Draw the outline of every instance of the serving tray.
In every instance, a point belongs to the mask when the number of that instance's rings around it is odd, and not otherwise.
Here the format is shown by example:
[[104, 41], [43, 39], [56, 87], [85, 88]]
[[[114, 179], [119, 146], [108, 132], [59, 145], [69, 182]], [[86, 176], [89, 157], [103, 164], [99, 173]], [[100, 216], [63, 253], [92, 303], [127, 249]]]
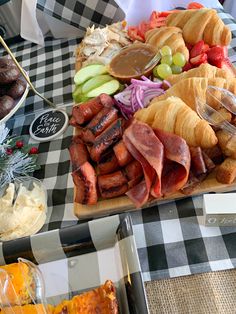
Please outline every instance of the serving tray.
[[[81, 219], [90, 218], [100, 217], [106, 215], [125, 212], [126, 211], [130, 211], [137, 210], [134, 205], [127, 196], [123, 196], [116, 198], [98, 201], [97, 205], [84, 205], [74, 202], [74, 212], [77, 217]], [[216, 179], [216, 171], [213, 171], [194, 191], [191, 195], [185, 195], [179, 192], [173, 194], [163, 198], [159, 199], [154, 199], [141, 208], [146, 208], [152, 206], [157, 205], [163, 202], [179, 199], [201, 194], [213, 192], [219, 193], [224, 192], [228, 192], [236, 190], [236, 182], [230, 184], [225, 184], [219, 183]], [[73, 193], [76, 194], [76, 188]]]

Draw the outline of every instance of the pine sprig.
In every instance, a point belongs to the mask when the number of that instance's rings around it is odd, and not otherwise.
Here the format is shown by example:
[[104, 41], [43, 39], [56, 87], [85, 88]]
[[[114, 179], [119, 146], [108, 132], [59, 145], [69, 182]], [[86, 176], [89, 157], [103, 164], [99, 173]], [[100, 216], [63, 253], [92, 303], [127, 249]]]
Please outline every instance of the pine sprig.
[[28, 175], [41, 167], [36, 163], [38, 155], [36, 154], [30, 154], [30, 149], [34, 146], [30, 144], [28, 145], [24, 145], [20, 148], [17, 148], [17, 142], [23, 140], [18, 136], [9, 136], [9, 129], [4, 126], [6, 125], [0, 125], [0, 188], [14, 180], [15, 178]]

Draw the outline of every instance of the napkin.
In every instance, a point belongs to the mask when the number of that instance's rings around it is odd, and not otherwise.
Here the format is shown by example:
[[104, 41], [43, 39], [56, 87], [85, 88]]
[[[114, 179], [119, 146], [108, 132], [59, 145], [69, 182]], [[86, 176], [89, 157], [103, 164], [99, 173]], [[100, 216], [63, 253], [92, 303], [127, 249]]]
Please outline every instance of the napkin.
[[[44, 35], [50, 30], [55, 38], [70, 38], [82, 35], [78, 30], [69, 29], [70, 25], [65, 24], [58, 25], [61, 21], [54, 19], [54, 22], [51, 21], [52, 17], [47, 16], [40, 12], [36, 8], [37, 0], [22, 0], [21, 21], [21, 37], [42, 46], [44, 45]], [[133, 25], [138, 24], [142, 20], [148, 19], [153, 10], [162, 11], [170, 10], [179, 7], [186, 7], [190, 1], [186, 0], [144, 0], [114, 0], [123, 11], [125, 13], [128, 24]], [[217, 0], [199, 0], [198, 2], [207, 7], [222, 7]], [[55, 0], [51, 0], [52, 8]], [[81, 0], [77, 0], [78, 4], [83, 2]]]

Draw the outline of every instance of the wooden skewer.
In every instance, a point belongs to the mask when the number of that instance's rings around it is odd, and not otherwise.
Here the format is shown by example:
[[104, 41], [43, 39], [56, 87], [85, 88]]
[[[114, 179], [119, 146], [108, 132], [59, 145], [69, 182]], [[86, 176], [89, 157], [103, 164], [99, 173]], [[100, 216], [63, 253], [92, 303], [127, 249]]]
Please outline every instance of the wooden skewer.
[[3, 46], [11, 57], [19, 70], [35, 94], [36, 94], [41, 98], [49, 105], [54, 108], [56, 108], [55, 104], [54, 104], [37, 91], [31, 82], [29, 78], [18, 62], [8, 46], [7, 45], [2, 37], [0, 35], [0, 41]]

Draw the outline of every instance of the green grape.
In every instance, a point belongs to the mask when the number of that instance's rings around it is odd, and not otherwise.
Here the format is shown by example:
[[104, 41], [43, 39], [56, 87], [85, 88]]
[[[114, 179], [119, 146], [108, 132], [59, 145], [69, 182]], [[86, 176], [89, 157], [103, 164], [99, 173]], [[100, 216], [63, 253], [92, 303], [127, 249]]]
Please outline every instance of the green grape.
[[164, 56], [168, 55], [172, 55], [172, 51], [170, 47], [166, 45], [167, 46], [163, 46], [160, 50], [161, 55]]
[[161, 64], [157, 66], [157, 73], [160, 78], [164, 79], [168, 76], [172, 74], [172, 71], [169, 65], [165, 64]]
[[154, 77], [159, 78], [159, 76], [157, 72], [157, 66], [155, 66], [153, 70], [153, 73]]
[[174, 54], [173, 57], [173, 61], [174, 65], [176, 65], [182, 67], [185, 65], [186, 61], [185, 57], [182, 53], [178, 52]]
[[166, 64], [171, 65], [172, 63], [172, 56], [170, 55], [166, 55], [162, 57], [161, 62], [162, 64]]
[[171, 69], [173, 74], [180, 74], [182, 72], [182, 68], [179, 66], [175, 65], [171, 65]]

